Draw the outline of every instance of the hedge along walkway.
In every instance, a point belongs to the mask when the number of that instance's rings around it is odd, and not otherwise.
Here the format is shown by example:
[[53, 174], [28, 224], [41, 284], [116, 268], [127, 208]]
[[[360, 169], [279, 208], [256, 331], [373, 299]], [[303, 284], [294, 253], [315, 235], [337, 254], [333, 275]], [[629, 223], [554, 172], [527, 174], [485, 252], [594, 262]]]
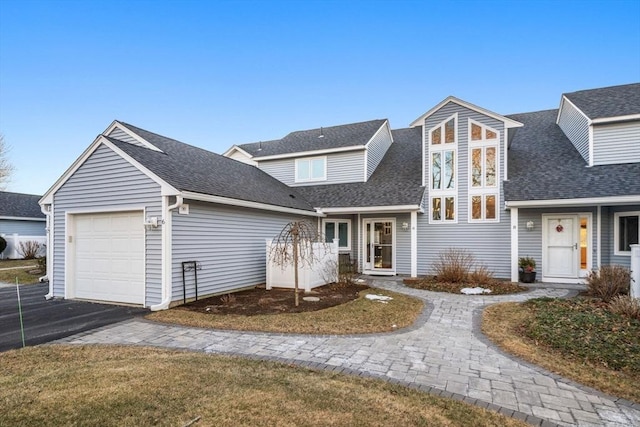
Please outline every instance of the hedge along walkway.
[[640, 425], [640, 405], [600, 393], [505, 354], [495, 348], [479, 331], [481, 309], [488, 304], [507, 301], [521, 301], [542, 296], [563, 297], [572, 293], [562, 287], [538, 289], [523, 294], [496, 296], [467, 296], [432, 292], [408, 288], [399, 283], [399, 279], [369, 278], [370, 285], [415, 296], [426, 301], [428, 307], [415, 326], [393, 333], [346, 336], [324, 336], [253, 333], [212, 330], [161, 324], [137, 319], [70, 337], [57, 342], [75, 344], [133, 344], [237, 355], [254, 358], [273, 360], [361, 376], [381, 378], [443, 396], [456, 398], [524, 420], [534, 425], [604, 425], [619, 426]]

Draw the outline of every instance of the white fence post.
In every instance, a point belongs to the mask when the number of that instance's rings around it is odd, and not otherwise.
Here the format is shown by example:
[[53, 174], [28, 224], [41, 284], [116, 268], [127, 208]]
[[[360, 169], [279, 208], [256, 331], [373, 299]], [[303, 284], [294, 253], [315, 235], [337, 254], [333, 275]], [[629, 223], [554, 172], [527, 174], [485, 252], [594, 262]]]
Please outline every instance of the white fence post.
[[630, 244], [631, 250], [631, 274], [630, 293], [632, 297], [640, 299], [640, 244]]

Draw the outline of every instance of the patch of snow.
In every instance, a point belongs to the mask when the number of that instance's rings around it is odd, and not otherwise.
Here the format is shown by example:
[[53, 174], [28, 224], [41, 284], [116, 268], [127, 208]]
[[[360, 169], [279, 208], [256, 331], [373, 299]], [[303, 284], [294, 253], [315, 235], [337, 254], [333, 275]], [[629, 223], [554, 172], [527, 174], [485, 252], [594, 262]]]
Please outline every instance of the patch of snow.
[[383, 302], [384, 303], [386, 303], [394, 298], [391, 297], [382, 295], [367, 294], [365, 297], [366, 299]]
[[488, 289], [480, 287], [475, 287], [473, 288], [462, 288], [460, 292], [464, 294], [471, 295], [476, 295], [480, 294], [491, 293], [491, 289]]
[[311, 296], [306, 296], [302, 298], [305, 301], [312, 302], [316, 302], [320, 301], [320, 299], [319, 297]]
[[366, 281], [363, 279], [357, 279], [356, 282], [359, 283], [363, 283]]

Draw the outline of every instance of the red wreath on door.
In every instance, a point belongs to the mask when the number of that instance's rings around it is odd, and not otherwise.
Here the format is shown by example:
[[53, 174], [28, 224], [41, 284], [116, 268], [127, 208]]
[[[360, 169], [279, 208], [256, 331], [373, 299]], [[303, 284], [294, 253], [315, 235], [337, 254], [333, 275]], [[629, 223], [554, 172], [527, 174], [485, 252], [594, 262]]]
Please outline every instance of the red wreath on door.
[[560, 224], [556, 226], [556, 231], [559, 233], [563, 231], [563, 226]]

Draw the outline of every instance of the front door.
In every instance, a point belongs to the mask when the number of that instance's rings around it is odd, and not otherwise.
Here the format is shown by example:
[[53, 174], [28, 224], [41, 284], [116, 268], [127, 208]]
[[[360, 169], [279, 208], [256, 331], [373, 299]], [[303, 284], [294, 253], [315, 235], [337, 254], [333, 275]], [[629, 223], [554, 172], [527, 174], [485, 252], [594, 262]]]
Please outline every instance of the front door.
[[395, 274], [395, 219], [377, 219], [375, 220], [364, 220], [363, 225], [363, 230], [364, 234], [363, 239], [365, 243], [364, 260], [364, 267], [365, 273], [376, 274]]
[[580, 227], [580, 219], [579, 215], [543, 215], [543, 278], [577, 279], [581, 265], [581, 247], [579, 225]]

